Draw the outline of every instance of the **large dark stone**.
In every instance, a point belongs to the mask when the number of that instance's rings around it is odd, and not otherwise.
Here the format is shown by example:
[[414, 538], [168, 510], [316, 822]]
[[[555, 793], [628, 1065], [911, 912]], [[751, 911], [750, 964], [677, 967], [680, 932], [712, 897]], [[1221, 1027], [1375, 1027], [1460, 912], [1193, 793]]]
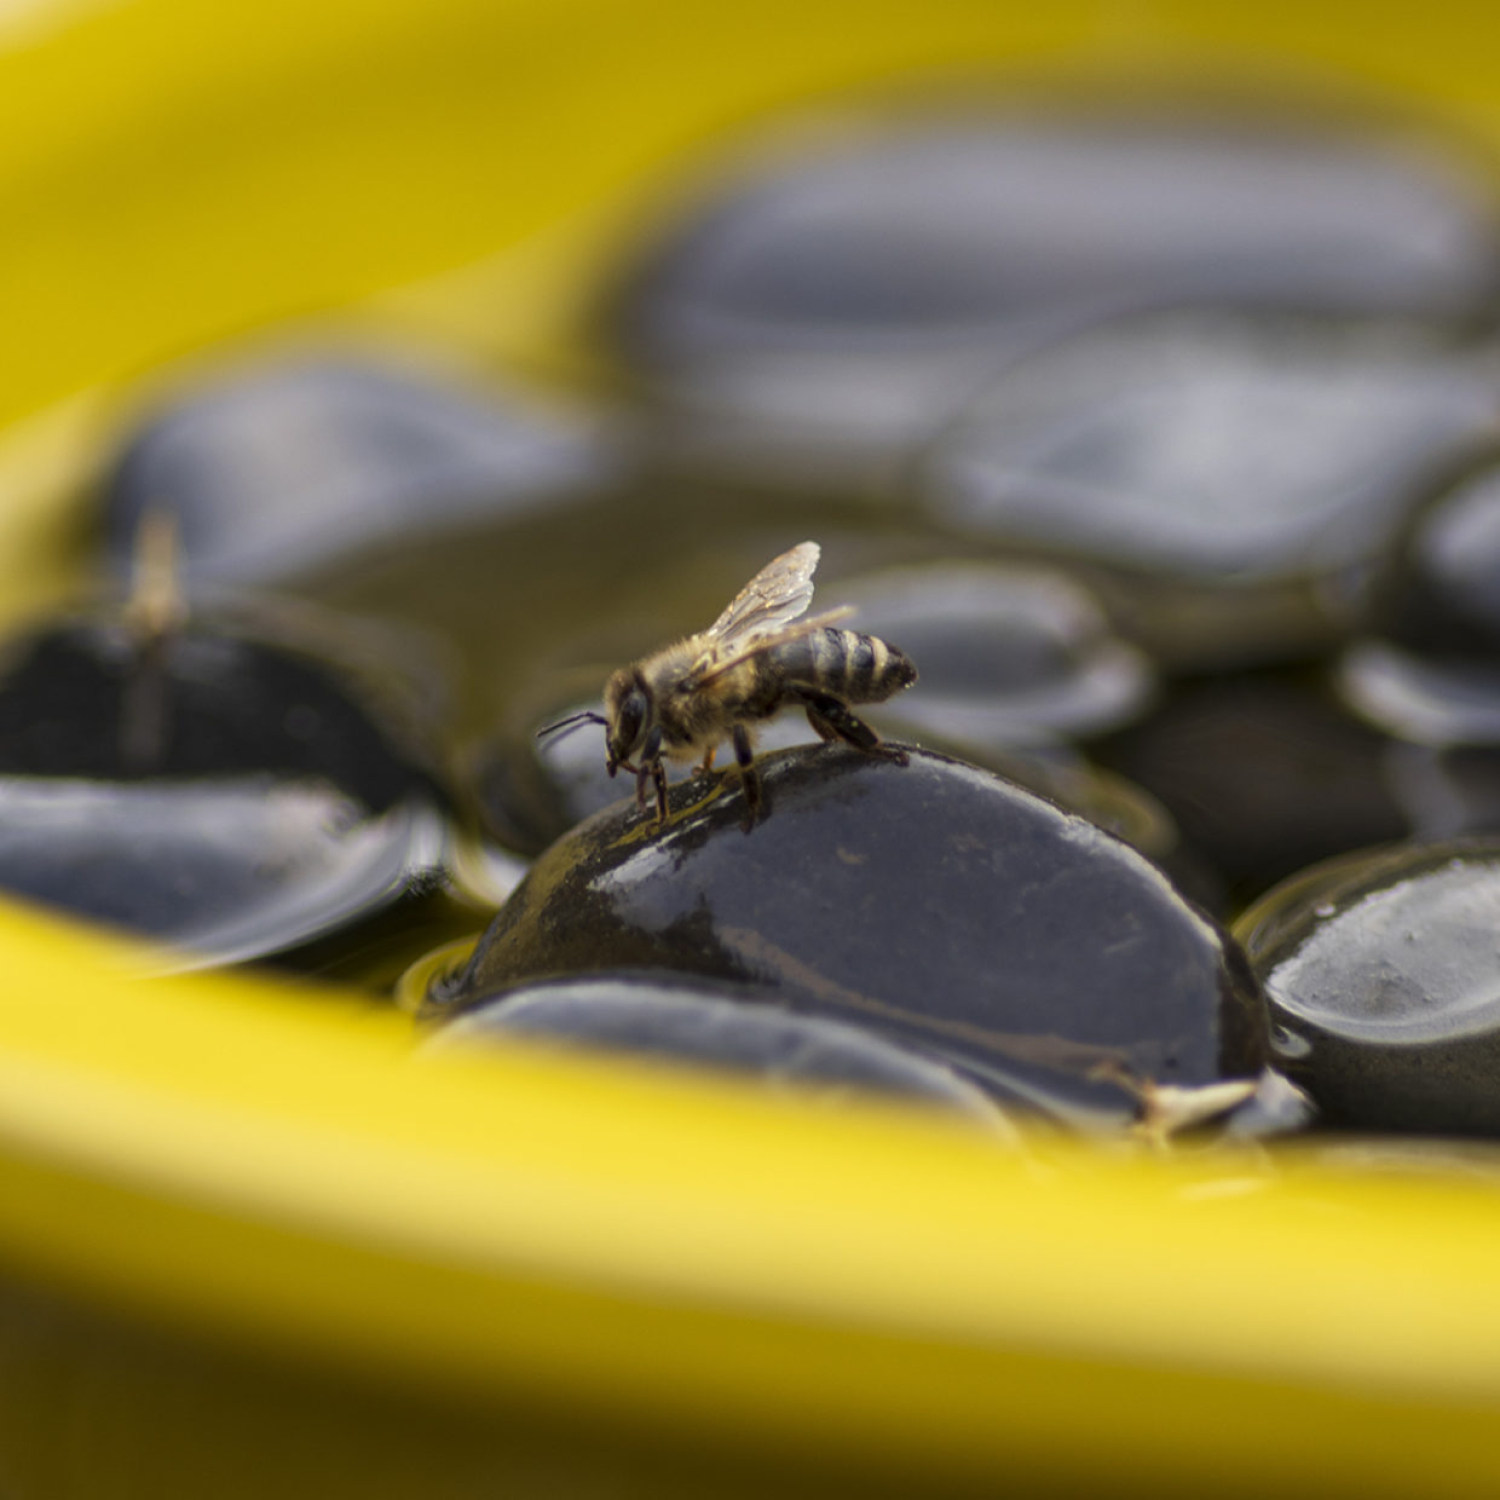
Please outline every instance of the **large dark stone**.
[[666, 827], [627, 803], [593, 816], [545, 853], [488, 929], [449, 1004], [543, 977], [639, 969], [666, 970], [763, 986], [800, 1011], [868, 1027], [949, 1059], [998, 1094], [1070, 1118], [1125, 1115], [1133, 1106], [1127, 1090], [1095, 1073], [1110, 1065], [1156, 1083], [1198, 1084], [1259, 1071], [1267, 1049], [1263, 1003], [1233, 940], [1182, 898], [1160, 872], [1125, 844], [998, 777], [930, 752], [914, 751], [906, 767], [835, 746], [773, 753], [760, 761], [767, 811], [747, 836], [742, 830], [743, 799], [732, 773], [676, 783]]

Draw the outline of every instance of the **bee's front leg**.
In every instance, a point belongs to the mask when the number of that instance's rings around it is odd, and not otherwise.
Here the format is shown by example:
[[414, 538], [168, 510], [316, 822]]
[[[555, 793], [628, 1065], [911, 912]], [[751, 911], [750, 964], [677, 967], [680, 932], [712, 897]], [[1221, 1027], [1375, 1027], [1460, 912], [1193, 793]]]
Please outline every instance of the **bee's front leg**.
[[637, 772], [636, 798], [638, 807], [645, 809], [648, 783], [654, 784], [654, 788], [658, 827], [666, 822], [667, 814], [667, 779], [665, 767], [659, 757], [650, 761], [643, 761]]
[[761, 787], [759, 775], [754, 765], [754, 751], [747, 731], [743, 724], [735, 723], [732, 728], [732, 741], [746, 805], [746, 813], [742, 826], [747, 833], [752, 829], [758, 818], [761, 807]]
[[662, 730], [656, 726], [647, 736], [641, 751], [640, 768], [637, 774], [637, 804], [644, 808], [648, 777], [654, 784], [658, 828], [665, 824], [668, 812], [666, 771], [661, 759]]

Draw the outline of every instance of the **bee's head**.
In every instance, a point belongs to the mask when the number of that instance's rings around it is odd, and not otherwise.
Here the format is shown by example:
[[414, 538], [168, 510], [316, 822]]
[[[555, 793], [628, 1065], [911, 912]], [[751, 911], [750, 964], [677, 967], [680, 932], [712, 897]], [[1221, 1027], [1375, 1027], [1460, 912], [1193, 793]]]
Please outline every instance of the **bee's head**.
[[651, 726], [652, 716], [651, 696], [639, 672], [633, 668], [627, 667], [619, 670], [610, 678], [605, 688], [606, 738], [606, 766], [611, 777], [621, 764], [628, 761], [635, 750], [644, 740]]

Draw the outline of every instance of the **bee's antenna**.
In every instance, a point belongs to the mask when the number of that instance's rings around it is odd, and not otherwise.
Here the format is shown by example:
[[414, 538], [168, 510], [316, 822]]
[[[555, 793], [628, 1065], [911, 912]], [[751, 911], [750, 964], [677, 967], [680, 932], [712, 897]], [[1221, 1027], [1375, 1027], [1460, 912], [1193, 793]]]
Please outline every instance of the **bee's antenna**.
[[592, 722], [607, 726], [608, 721], [604, 716], [593, 711], [586, 710], [566, 717], [537, 730], [536, 737], [542, 738], [561, 730], [569, 731], [587, 722]]

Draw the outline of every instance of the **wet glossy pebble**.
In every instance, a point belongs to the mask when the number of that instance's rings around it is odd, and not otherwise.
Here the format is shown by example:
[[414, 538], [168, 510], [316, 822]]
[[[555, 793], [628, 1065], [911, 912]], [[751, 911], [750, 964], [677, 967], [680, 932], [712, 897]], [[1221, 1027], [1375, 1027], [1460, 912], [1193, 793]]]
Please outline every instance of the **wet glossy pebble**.
[[833, 746], [775, 753], [760, 760], [767, 811], [749, 834], [742, 832], [743, 800], [733, 775], [676, 782], [667, 827], [657, 831], [653, 815], [616, 807], [589, 820], [545, 852], [491, 926], [458, 984], [459, 999], [536, 977], [638, 969], [667, 970], [765, 987], [805, 1013], [868, 1028], [941, 1057], [998, 1096], [1069, 1120], [1117, 1123], [1135, 1109], [1132, 1094], [1096, 1071], [1112, 1067], [1163, 1084], [1196, 1084], [1258, 1073], [1265, 1056], [1265, 1020], [1260, 998], [1235, 945], [1134, 851], [1085, 822], [981, 770], [919, 750], [906, 766]]
[[1310, 1092], [1329, 1124], [1377, 1130], [1500, 1136], [1500, 927], [1500, 840], [1399, 847], [1331, 862], [1288, 881], [1250, 911], [1237, 926], [1270, 998], [1284, 1068]]
[[232, 961], [285, 951], [385, 908], [433, 883], [441, 866], [445, 824], [441, 796], [394, 718], [387, 721], [349, 675], [315, 656], [202, 621], [145, 641], [115, 619], [68, 620], [9, 646], [0, 673], [0, 885], [11, 891], [169, 941], [197, 955], [182, 962]]
[[1015, 365], [936, 443], [917, 481], [921, 503], [936, 522], [986, 543], [1075, 560], [1087, 567], [1123, 627], [1171, 660], [1216, 664], [1305, 652], [1337, 637], [1366, 609], [1367, 576], [1418, 503], [1489, 440], [1500, 405], [1500, 387], [1483, 360], [1381, 331], [1177, 313], [1114, 324]]
[[680, 977], [625, 975], [553, 981], [474, 1002], [442, 1027], [425, 1050], [447, 1052], [515, 1037], [548, 1042], [570, 1049], [616, 1052], [749, 1074], [769, 1083], [840, 1096], [868, 1093], [922, 1100], [998, 1124], [1002, 1118], [984, 1093], [949, 1067], [913, 1048], [894, 1045], [868, 1030], [787, 1010], [772, 993]]
[[184, 570], [189, 579], [261, 584], [293, 578], [382, 543], [408, 545], [426, 535], [515, 516], [599, 489], [618, 467], [619, 457], [599, 424], [525, 396], [480, 389], [391, 365], [331, 356], [280, 361], [221, 376], [156, 414], [129, 444], [105, 482], [103, 505], [107, 548], [119, 564], [129, 561], [142, 514], [162, 506], [180, 517]]
[[1350, 850], [1406, 836], [1418, 827], [1395, 782], [1391, 738], [1349, 714], [1317, 671], [1264, 671], [1181, 683], [1145, 721], [1095, 746], [1094, 753], [1106, 764], [1162, 801], [1188, 843], [1228, 884], [1232, 896], [1242, 903], [1309, 864]]
[[1076, 110], [986, 108], [841, 119], [765, 154], [646, 255], [618, 297], [610, 331], [626, 357], [693, 417], [676, 435], [690, 455], [791, 477], [849, 470], [917, 435], [964, 390], [1024, 349], [1113, 313], [1182, 302], [1450, 319], [1482, 313], [1500, 285], [1493, 195], [1476, 162], [1405, 133], [1231, 110], [1110, 108]]

